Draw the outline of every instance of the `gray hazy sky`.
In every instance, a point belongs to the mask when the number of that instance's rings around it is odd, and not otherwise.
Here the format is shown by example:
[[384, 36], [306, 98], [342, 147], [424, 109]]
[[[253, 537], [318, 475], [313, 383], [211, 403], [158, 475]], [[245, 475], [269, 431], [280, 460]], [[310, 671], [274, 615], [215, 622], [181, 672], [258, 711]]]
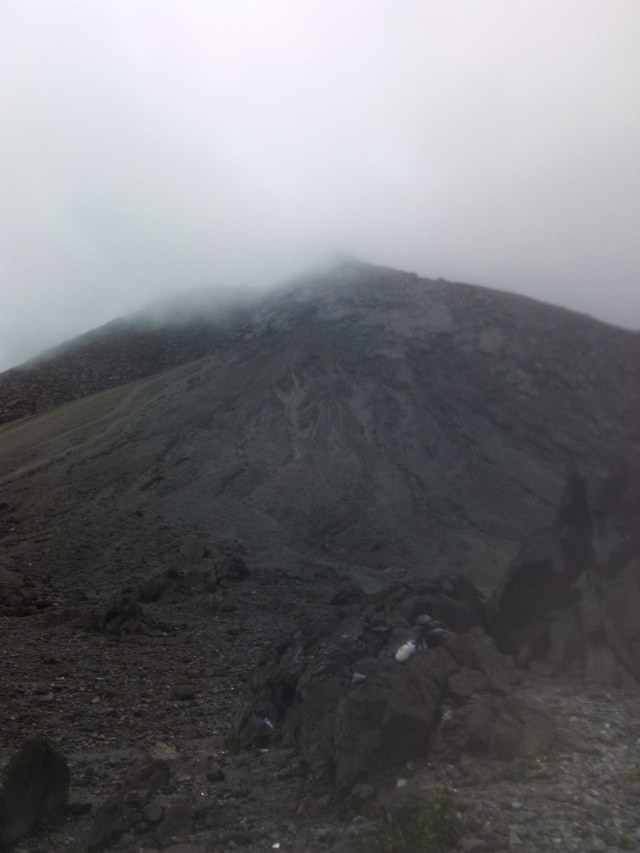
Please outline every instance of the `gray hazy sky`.
[[273, 282], [342, 249], [366, 260], [417, 272], [521, 292], [635, 328], [640, 326], [640, 8], [639, 0], [0, 0], [0, 370], [39, 350], [167, 294], [215, 283]]

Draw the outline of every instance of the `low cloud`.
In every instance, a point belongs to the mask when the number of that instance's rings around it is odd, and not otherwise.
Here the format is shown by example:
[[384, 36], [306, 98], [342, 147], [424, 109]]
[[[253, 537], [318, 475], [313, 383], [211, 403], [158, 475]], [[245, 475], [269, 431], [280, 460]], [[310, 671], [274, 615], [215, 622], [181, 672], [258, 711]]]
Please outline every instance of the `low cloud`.
[[462, 0], [251, 1], [171, 0], [5, 0], [0, 7], [0, 100], [5, 130], [0, 141], [0, 176], [3, 202], [0, 214], [0, 370], [60, 340], [164, 296], [202, 286], [268, 285], [342, 248], [366, 260], [425, 274], [517, 291], [635, 328], [640, 327], [640, 162], [640, 58], [635, 37], [640, 21], [639, 4], [622, 0], [488, 0], [480, 5]]

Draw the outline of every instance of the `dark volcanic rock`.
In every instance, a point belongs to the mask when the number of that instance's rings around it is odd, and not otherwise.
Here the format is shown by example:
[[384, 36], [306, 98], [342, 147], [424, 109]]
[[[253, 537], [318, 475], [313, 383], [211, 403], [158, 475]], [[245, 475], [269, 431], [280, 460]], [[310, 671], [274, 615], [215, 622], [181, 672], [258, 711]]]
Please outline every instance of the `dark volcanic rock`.
[[138, 604], [133, 593], [128, 590], [120, 593], [112, 598], [105, 608], [101, 609], [93, 615], [88, 627], [93, 630], [116, 636], [127, 634], [138, 634], [143, 633], [148, 629], [143, 608]]
[[[154, 573], [139, 585], [137, 593], [140, 600], [145, 603], [158, 602], [164, 604], [180, 601], [193, 593], [211, 593], [248, 578], [250, 571], [244, 560], [236, 554], [226, 553], [216, 558], [210, 558], [208, 551], [201, 549], [194, 551], [181, 549], [181, 555], [190, 565], [184, 572], [172, 568]], [[190, 554], [187, 558], [184, 553]]]
[[[407, 760], [426, 755], [430, 734], [438, 721], [444, 683], [436, 680], [455, 670], [455, 665], [441, 647], [430, 653], [416, 653], [404, 668], [391, 657], [384, 658], [378, 662], [375, 669], [362, 684], [348, 685], [342, 682], [327, 700], [336, 701], [333, 725], [333, 752], [326, 759], [335, 766], [335, 784], [340, 791], [347, 791], [358, 780]], [[309, 725], [307, 715], [315, 716], [316, 711], [301, 707], [301, 741], [313, 740], [313, 725]], [[327, 716], [329, 709], [319, 694], [325, 690], [320, 686], [317, 692], [305, 695], [303, 702], [314, 702], [321, 707]]]
[[[444, 725], [456, 732], [452, 742], [462, 749], [481, 749], [500, 758], [529, 755], [550, 746], [555, 726], [543, 710], [523, 705], [507, 695], [519, 678], [511, 660], [498, 653], [492, 641], [477, 624], [483, 613], [481, 599], [469, 582], [443, 579], [440, 584], [413, 588], [390, 589], [362, 603], [324, 629], [313, 623], [278, 643], [252, 678], [233, 733], [238, 743], [245, 746], [264, 745], [274, 740], [296, 748], [313, 778], [333, 781], [339, 792], [349, 791], [353, 785], [404, 761], [425, 756]], [[445, 620], [448, 628], [433, 628], [431, 624]], [[428, 611], [432, 620], [420, 618]]]
[[9, 562], [0, 558], [0, 616], [20, 617], [32, 615], [40, 611], [52, 606], [53, 602], [48, 599], [45, 592], [30, 578], [22, 576]]
[[184, 597], [187, 589], [184, 574], [173, 569], [161, 571], [154, 574], [141, 583], [138, 589], [138, 596], [143, 603], [159, 602], [168, 603]]
[[555, 739], [556, 729], [552, 717], [540, 707], [497, 696], [489, 691], [475, 693], [454, 717], [450, 729], [450, 742], [462, 749], [479, 752], [505, 760], [517, 757], [532, 757], [547, 751]]
[[245, 562], [242, 558], [232, 555], [226, 555], [216, 563], [215, 572], [218, 583], [223, 585], [232, 582], [246, 579], [249, 575], [249, 570]]
[[54, 749], [44, 737], [34, 737], [27, 740], [13, 756], [5, 768], [3, 784], [0, 790], [0, 847], [9, 846], [43, 825], [64, 815], [66, 807], [70, 780], [70, 772], [64, 757]]
[[88, 847], [92, 849], [114, 842], [132, 825], [137, 824], [140, 814], [150, 827], [160, 822], [164, 814], [164, 810], [154, 798], [155, 794], [169, 783], [170, 773], [168, 764], [163, 761], [156, 761], [139, 769], [125, 782], [121, 790], [101, 804], [97, 811], [88, 840]]
[[640, 471], [628, 466], [609, 475], [601, 486], [589, 488], [589, 483], [575, 472], [571, 473], [554, 525], [536, 532], [508, 572], [494, 599], [495, 614], [491, 626], [501, 647], [523, 664], [544, 660], [550, 668], [572, 667], [595, 681], [614, 683], [640, 679], [640, 634], [637, 605], [640, 600], [640, 524], [637, 517], [640, 504]]

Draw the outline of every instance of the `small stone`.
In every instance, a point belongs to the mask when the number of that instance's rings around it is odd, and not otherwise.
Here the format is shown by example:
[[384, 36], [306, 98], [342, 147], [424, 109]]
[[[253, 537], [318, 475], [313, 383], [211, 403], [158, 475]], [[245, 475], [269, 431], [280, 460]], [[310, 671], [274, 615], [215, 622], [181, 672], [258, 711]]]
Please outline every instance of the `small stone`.
[[509, 831], [509, 848], [515, 848], [522, 847], [523, 843], [518, 833], [516, 828], [510, 826]]
[[159, 760], [173, 760], [179, 756], [178, 750], [173, 746], [162, 741], [158, 741], [149, 749], [149, 757]]
[[335, 840], [336, 835], [334, 830], [330, 827], [321, 827], [314, 831], [314, 836], [315, 840], [321, 843], [329, 843]]
[[174, 840], [189, 833], [193, 828], [193, 816], [190, 809], [181, 803], [177, 803], [168, 806], [164, 813], [164, 817], [157, 831], [157, 837], [160, 844], [166, 846]]
[[145, 820], [150, 824], [155, 825], [159, 824], [163, 817], [165, 809], [167, 804], [165, 798], [155, 798], [144, 808], [142, 813]]
[[190, 701], [196, 699], [196, 692], [193, 686], [181, 684], [173, 687], [170, 693], [170, 700]]
[[362, 810], [365, 805], [375, 800], [378, 794], [378, 789], [373, 785], [362, 783], [357, 783], [352, 790], [349, 799], [349, 804], [352, 810], [358, 813]]
[[206, 777], [208, 781], [213, 782], [217, 782], [224, 781], [226, 777], [224, 772], [219, 766], [207, 772]]

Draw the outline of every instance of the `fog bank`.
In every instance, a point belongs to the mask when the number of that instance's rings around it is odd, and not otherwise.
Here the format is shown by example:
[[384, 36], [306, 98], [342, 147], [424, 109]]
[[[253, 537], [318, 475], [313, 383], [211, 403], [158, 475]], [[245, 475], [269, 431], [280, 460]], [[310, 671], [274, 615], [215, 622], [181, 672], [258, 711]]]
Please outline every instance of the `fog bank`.
[[640, 327], [640, 50], [640, 5], [630, 0], [486, 0], [481, 4], [458, 0], [304, 0], [181, 0], [5, 0], [0, 7], [0, 100], [5, 130], [0, 139], [0, 177], [3, 201], [0, 214], [0, 370], [45, 347], [167, 295], [204, 286], [270, 285], [342, 249], [373, 263], [520, 292], [634, 328]]

